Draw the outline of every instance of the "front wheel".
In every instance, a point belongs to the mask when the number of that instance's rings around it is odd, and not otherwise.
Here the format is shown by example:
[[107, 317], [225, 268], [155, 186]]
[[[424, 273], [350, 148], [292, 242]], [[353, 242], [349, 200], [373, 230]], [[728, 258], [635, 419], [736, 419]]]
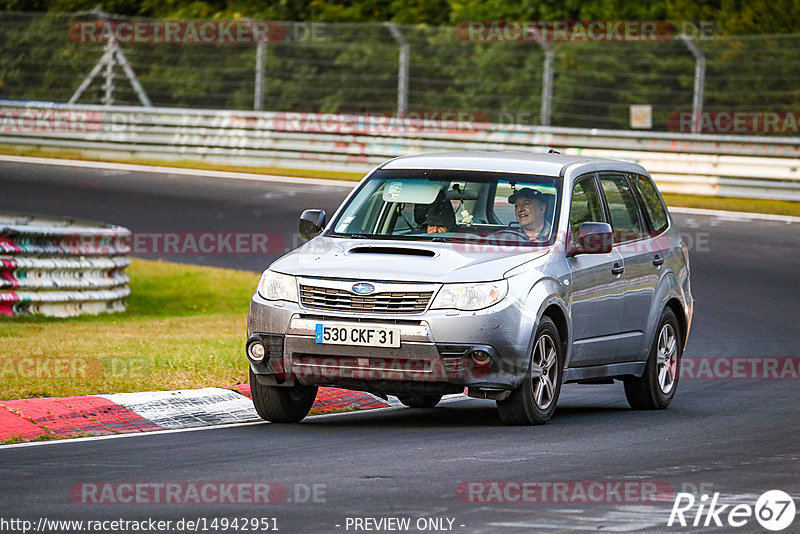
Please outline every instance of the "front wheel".
[[645, 410], [664, 409], [670, 404], [675, 394], [679, 378], [680, 359], [682, 354], [678, 322], [674, 313], [670, 308], [666, 308], [662, 313], [643, 375], [639, 377], [628, 377], [624, 379], [624, 386], [626, 397], [630, 406], [635, 409]]
[[261, 418], [274, 423], [296, 423], [305, 418], [314, 402], [316, 397], [318, 388], [314, 386], [305, 386], [283, 387], [264, 385], [259, 383], [255, 374], [251, 369], [249, 377], [252, 398], [256, 411]]
[[554, 413], [560, 392], [563, 378], [562, 370], [564, 358], [559, 332], [552, 320], [546, 316], [541, 319], [537, 332], [530, 364], [522, 384], [503, 401], [497, 401], [498, 411], [502, 422], [512, 425], [536, 425], [545, 424]]
[[413, 408], [434, 408], [440, 401], [443, 395], [429, 394], [421, 394], [417, 395], [408, 395], [398, 396], [399, 401], [405, 406]]

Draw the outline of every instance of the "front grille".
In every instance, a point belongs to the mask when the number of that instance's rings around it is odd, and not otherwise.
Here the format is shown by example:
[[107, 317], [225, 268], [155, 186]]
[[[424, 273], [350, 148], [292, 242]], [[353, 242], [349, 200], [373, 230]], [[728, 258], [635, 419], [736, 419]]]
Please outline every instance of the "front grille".
[[413, 313], [425, 311], [433, 293], [432, 291], [422, 292], [384, 292], [366, 296], [356, 295], [347, 290], [319, 287], [300, 284], [300, 291], [301, 304], [308, 308], [331, 310], [372, 312], [377, 313]]

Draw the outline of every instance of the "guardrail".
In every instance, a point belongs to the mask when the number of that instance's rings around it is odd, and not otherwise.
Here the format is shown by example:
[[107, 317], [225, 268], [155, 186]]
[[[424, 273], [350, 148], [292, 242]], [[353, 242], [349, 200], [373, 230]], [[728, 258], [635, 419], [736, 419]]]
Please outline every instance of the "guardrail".
[[476, 123], [469, 112], [399, 118], [390, 116], [272, 112], [222, 111], [162, 108], [114, 107], [0, 101], [0, 143], [76, 150], [89, 157], [131, 157], [149, 159], [201, 161], [233, 165], [279, 167], [364, 172], [384, 160], [401, 155], [444, 150], [545, 150], [554, 148], [562, 152], [637, 161], [650, 171], [663, 191], [707, 195], [800, 200], [800, 137], [776, 137], [616, 131]]
[[63, 317], [85, 314], [113, 313], [125, 310], [125, 299], [130, 293], [127, 273], [130, 231], [122, 227], [72, 219], [56, 219], [12, 213], [0, 213], [0, 315], [41, 315]]

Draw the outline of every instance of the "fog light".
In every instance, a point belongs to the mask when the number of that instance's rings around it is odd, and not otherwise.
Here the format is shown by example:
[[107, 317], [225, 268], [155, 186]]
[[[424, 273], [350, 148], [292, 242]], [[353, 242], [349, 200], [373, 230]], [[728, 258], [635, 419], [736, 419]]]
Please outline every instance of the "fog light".
[[257, 341], [250, 344], [248, 348], [248, 354], [250, 358], [254, 361], [260, 361], [264, 358], [266, 351], [264, 345]]
[[476, 365], [488, 365], [491, 361], [491, 355], [485, 351], [481, 350], [476, 350], [471, 353], [471, 358]]

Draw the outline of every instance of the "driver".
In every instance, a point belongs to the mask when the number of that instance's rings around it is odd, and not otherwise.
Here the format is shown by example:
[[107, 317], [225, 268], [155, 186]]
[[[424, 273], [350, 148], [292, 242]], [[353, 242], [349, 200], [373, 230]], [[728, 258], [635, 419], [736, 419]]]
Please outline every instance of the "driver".
[[516, 191], [508, 198], [508, 202], [515, 205], [515, 216], [520, 225], [522, 230], [528, 237], [532, 241], [548, 241], [551, 230], [551, 226], [549, 222], [545, 220], [545, 215], [547, 208], [547, 195], [531, 188], [523, 188]]

